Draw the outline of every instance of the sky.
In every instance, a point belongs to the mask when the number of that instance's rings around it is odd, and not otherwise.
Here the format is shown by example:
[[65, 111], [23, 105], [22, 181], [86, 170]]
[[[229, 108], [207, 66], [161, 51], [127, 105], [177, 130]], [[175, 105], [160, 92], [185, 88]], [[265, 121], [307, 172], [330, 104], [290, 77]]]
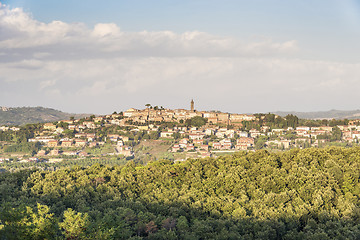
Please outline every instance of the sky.
[[143, 109], [147, 103], [168, 108], [190, 108], [190, 101], [194, 98], [196, 110], [217, 110], [234, 113], [252, 113], [282, 111], [324, 111], [332, 109], [345, 110], [359, 109], [360, 75], [360, 0], [354, 0], [180, 0], [107, 0], [103, 1], [83, 0], [0, 0], [0, 105], [9, 107], [38, 106], [48, 107], [71, 113], [83, 113], [106, 114], [123, 111], [131, 107]]

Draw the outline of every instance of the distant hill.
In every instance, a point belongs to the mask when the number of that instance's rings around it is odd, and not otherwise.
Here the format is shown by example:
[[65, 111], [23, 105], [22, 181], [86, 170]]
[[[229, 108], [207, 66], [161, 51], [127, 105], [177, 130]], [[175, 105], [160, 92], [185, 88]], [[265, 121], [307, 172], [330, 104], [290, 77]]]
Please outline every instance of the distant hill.
[[285, 116], [289, 114], [291, 114], [295, 115], [300, 118], [305, 119], [359, 119], [360, 117], [360, 110], [333, 110], [335, 109], [327, 111], [311, 112], [294, 112], [296, 111], [288, 112], [281, 112], [283, 111], [273, 112], [273, 113], [280, 116]]
[[39, 107], [16, 107], [14, 108], [0, 107], [0, 125], [22, 125], [30, 123], [52, 122], [62, 120], [68, 119], [71, 117], [80, 118], [92, 115], [90, 114], [75, 114], [67, 113], [57, 110], [49, 108]]

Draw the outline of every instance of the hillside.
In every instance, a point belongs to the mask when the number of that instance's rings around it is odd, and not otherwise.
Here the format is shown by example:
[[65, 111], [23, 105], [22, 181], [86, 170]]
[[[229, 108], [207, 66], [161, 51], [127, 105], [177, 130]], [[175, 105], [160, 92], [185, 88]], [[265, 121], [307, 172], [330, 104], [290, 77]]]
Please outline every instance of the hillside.
[[187, 239], [360, 239], [360, 212], [359, 203], [360, 183], [358, 175], [360, 168], [359, 148], [328, 148], [320, 149], [291, 150], [283, 153], [270, 153], [266, 151], [242, 152], [229, 156], [216, 158], [194, 159], [175, 164], [166, 160], [152, 162], [144, 166], [129, 162], [124, 166], [104, 166], [96, 164], [84, 169], [78, 166], [51, 171], [30, 170], [26, 171], [0, 174], [0, 222], [0, 239]]
[[360, 118], [360, 110], [335, 110], [333, 109], [328, 111], [308, 112], [300, 112], [292, 111], [288, 112], [282, 111], [272, 112], [275, 114], [283, 117], [289, 114], [295, 115], [300, 118], [303, 119], [356, 119]]
[[0, 125], [22, 125], [30, 123], [50, 122], [68, 119], [72, 116], [76, 118], [85, 117], [91, 114], [72, 114], [49, 108], [39, 107], [20, 107], [12, 108], [0, 107]]

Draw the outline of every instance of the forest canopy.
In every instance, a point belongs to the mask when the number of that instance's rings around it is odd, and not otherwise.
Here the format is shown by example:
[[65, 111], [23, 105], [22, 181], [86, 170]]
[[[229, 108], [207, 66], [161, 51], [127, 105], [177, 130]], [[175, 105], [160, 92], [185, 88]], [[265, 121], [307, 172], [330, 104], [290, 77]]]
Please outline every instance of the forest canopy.
[[255, 152], [240, 152], [229, 156], [214, 158], [192, 159], [179, 163], [163, 160], [151, 162], [145, 166], [129, 162], [124, 166], [105, 166], [97, 164], [85, 168], [77, 166], [59, 169], [55, 171], [27, 170], [11, 173], [0, 173], [0, 239], [246, 239], [360, 239], [360, 185], [359, 181], [360, 163], [360, 148], [331, 148], [323, 149], [308, 149], [274, 153], [263, 150]]

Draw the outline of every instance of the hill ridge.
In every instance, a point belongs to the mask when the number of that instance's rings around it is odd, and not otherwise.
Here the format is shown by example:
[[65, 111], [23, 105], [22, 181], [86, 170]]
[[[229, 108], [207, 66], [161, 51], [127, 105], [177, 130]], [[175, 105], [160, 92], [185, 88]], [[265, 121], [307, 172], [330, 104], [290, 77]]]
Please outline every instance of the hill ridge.
[[35, 107], [8, 107], [0, 106], [0, 125], [22, 125], [32, 123], [52, 122], [56, 121], [69, 119], [71, 117], [79, 118], [89, 116], [92, 114], [78, 114], [62, 112], [62, 111], [51, 108], [47, 108], [39, 106]]

